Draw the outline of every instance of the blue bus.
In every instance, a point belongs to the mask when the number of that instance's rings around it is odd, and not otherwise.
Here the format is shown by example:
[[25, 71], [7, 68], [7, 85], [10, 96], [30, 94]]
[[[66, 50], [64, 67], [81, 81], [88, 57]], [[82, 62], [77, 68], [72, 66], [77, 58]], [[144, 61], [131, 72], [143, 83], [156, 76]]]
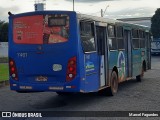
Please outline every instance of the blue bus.
[[59, 94], [64, 94], [74, 92], [79, 92], [83, 93], [103, 91], [102, 93], [106, 95], [113, 95], [117, 92], [119, 83], [136, 77], [137, 81], [141, 81], [144, 71], [151, 68], [150, 51], [150, 35], [148, 27], [131, 24], [115, 20], [107, 19], [99, 17], [80, 14], [73, 11], [35, 11], [37, 12], [32, 12], [13, 15], [12, 13], [9, 17], [9, 62], [10, 84], [10, 89], [19, 92], [32, 92], [51, 91], [56, 92]]

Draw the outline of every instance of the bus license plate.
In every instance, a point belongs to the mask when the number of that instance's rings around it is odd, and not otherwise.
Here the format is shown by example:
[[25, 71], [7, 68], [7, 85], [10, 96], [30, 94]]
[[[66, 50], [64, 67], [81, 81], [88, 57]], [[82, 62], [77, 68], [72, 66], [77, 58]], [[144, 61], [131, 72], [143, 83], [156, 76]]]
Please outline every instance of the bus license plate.
[[38, 76], [38, 78], [37, 76], [35, 80], [39, 82], [44, 82], [48, 80], [48, 78], [43, 76]]

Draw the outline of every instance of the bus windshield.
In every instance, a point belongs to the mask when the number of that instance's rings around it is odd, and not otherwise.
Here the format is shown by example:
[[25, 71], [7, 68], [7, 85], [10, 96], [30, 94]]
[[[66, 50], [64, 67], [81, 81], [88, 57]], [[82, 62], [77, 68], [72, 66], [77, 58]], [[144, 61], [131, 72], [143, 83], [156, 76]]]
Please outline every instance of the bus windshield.
[[18, 44], [47, 44], [60, 43], [67, 42], [69, 37], [69, 17], [68, 15], [60, 14], [51, 14], [47, 15], [39, 15], [20, 17], [14, 18], [13, 23], [13, 41]]
[[152, 41], [151, 44], [151, 48], [154, 49], [160, 49], [160, 41]]

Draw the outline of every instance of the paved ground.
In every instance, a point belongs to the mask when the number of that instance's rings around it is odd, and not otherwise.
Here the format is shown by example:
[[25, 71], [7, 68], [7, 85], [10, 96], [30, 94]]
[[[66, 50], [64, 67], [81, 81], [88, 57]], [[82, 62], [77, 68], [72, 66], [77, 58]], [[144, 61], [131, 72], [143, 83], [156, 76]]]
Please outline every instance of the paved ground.
[[[59, 96], [55, 93], [51, 92], [35, 93], [28, 93], [22, 94], [14, 92], [9, 90], [9, 86], [3, 87], [0, 90], [0, 111], [160, 111], [160, 56], [153, 56], [152, 59], [152, 69], [147, 71], [144, 76], [144, 78], [142, 82], [137, 82], [134, 79], [120, 84], [118, 93], [114, 96], [113, 97], [109, 97], [101, 96], [95, 93], [93, 94], [79, 94], [68, 96]], [[81, 117], [77, 118], [73, 117], [69, 118], [63, 117], [57, 117], [55, 118], [46, 118], [48, 120], [57, 119], [59, 120], [63, 119], [68, 120], [76, 119], [81, 120], [95, 120], [99, 119], [104, 120], [108, 119], [108, 120], [112, 119], [117, 120], [126, 120], [130, 119], [137, 120], [145, 119], [150, 120], [155, 120], [155, 119], [159, 120], [160, 118], [141, 118], [137, 117], [132, 118], [128, 118], [120, 117], [122, 118], [110, 117], [112, 118], [101, 117], [97, 118], [93, 117]], [[28, 118], [20, 118], [20, 120], [32, 120], [34, 119]], [[44, 119], [44, 118], [40, 119], [39, 117], [40, 120]], [[0, 120], [3, 119], [1, 117]]]

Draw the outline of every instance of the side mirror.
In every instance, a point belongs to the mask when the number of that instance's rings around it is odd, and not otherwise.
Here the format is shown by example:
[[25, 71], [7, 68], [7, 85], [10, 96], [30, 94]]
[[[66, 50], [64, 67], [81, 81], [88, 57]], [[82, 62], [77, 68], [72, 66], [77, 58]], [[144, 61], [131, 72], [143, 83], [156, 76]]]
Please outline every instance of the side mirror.
[[14, 15], [9, 11], [8, 14], [10, 16]]

